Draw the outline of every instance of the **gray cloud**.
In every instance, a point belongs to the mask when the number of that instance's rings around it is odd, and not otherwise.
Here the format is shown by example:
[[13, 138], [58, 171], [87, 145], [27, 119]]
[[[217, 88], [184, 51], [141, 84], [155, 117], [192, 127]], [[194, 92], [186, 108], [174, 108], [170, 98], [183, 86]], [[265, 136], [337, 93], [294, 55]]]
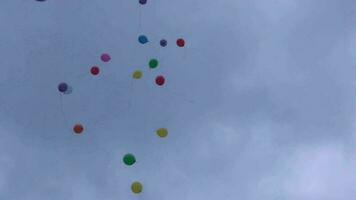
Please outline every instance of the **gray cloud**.
[[[138, 199], [248, 199], [311, 199], [344, 200], [356, 195], [354, 187], [356, 179], [351, 173], [355, 166], [355, 136], [353, 122], [355, 102], [353, 73], [355, 63], [353, 53], [356, 43], [353, 25], [355, 3], [351, 0], [337, 1], [256, 0], [252, 1], [153, 1], [141, 9], [135, 1], [48, 1], [44, 3], [17, 0], [0, 2], [0, 37], [4, 40], [0, 43], [1, 61], [0, 88], [3, 92], [0, 101], [1, 120], [0, 163], [0, 199], [135, 199], [130, 190], [130, 182], [140, 180], [144, 185], [144, 192]], [[56, 89], [58, 82], [66, 81], [73, 86], [73, 94], [60, 97]], [[138, 163], [129, 169], [121, 163], [122, 155], [128, 152], [135, 153]], [[171, 133], [167, 139], [161, 141], [153, 134], [158, 127], [168, 127]], [[153, 80], [158, 73], [167, 76], [167, 86], [163, 88], [154, 87]], [[78, 122], [85, 124], [85, 134], [78, 137], [71, 132], [72, 125]], [[147, 62], [152, 56], [160, 60], [160, 68], [156, 71], [147, 70]], [[87, 74], [91, 65], [99, 65], [102, 70], [101, 76], [94, 78]], [[144, 79], [133, 83], [130, 74], [136, 69], [144, 70]], [[174, 48], [174, 39], [182, 36], [188, 41], [185, 49]], [[142, 47], [137, 42], [137, 36], [142, 33], [149, 37], [150, 43]], [[107, 65], [98, 61], [102, 52], [109, 52], [113, 57]], [[161, 38], [167, 38], [169, 46], [163, 50], [157, 45]]]

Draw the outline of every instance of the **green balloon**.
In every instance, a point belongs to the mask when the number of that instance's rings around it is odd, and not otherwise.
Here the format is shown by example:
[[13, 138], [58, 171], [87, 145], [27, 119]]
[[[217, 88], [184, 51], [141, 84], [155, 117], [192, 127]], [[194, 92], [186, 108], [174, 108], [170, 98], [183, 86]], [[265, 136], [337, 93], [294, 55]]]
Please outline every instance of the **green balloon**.
[[127, 154], [123, 157], [123, 161], [126, 165], [130, 166], [133, 165], [136, 161], [135, 156], [131, 154]]
[[157, 59], [151, 59], [149, 62], [149, 67], [152, 69], [156, 68], [158, 65], [159, 64]]

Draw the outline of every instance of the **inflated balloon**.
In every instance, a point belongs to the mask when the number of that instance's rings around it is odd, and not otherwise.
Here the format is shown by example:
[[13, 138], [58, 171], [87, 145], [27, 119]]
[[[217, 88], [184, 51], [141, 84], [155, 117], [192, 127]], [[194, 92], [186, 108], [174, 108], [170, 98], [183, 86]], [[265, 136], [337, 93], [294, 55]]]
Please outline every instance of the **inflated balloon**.
[[63, 93], [67, 91], [68, 87], [69, 86], [65, 83], [60, 83], [58, 86], [58, 90]]
[[141, 35], [138, 37], [138, 41], [142, 44], [144, 44], [148, 42], [148, 38], [144, 35]]
[[177, 46], [182, 47], [186, 46], [185, 45], [185, 40], [181, 38], [177, 40]]
[[138, 79], [142, 78], [143, 74], [140, 70], [137, 70], [133, 72], [132, 76], [134, 79]]
[[161, 75], [160, 75], [156, 77], [155, 81], [158, 86], [163, 86], [165, 82], [165, 78]]
[[152, 69], [156, 68], [158, 65], [159, 64], [157, 59], [151, 59], [149, 62], [149, 67]]
[[143, 5], [147, 3], [147, 0], [139, 0], [139, 2], [142, 6]]
[[99, 67], [95, 66], [91, 67], [90, 71], [92, 75], [96, 76], [97, 75], [101, 72], [100, 71]]
[[156, 134], [160, 137], [162, 138], [167, 137], [168, 133], [168, 130], [165, 128], [159, 128], [158, 130], [157, 128]]
[[123, 161], [126, 165], [130, 166], [133, 165], [136, 161], [135, 156], [132, 154], [127, 154], [123, 157]]
[[110, 55], [107, 53], [105, 53], [101, 55], [101, 60], [104, 62], [109, 62], [111, 59]]
[[137, 181], [135, 182], [133, 182], [131, 186], [131, 189], [133, 193], [138, 194], [142, 192], [143, 191], [143, 187], [141, 183]]
[[75, 124], [73, 128], [73, 131], [77, 134], [81, 134], [83, 132], [84, 128], [81, 124]]
[[162, 47], [166, 47], [167, 45], [167, 41], [164, 39], [163, 38], [160, 42], [160, 44]]

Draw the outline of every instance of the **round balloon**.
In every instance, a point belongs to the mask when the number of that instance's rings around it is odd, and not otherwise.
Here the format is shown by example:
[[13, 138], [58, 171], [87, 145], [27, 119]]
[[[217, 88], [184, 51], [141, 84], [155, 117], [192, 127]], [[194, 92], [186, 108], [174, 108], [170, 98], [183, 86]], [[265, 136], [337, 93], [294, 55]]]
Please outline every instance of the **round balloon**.
[[95, 76], [99, 74], [100, 72], [100, 68], [96, 66], [91, 67], [91, 71], [90, 69], [91, 74]]
[[147, 3], [147, 0], [139, 0], [139, 2], [142, 6], [143, 5]]
[[58, 86], [58, 90], [63, 93], [67, 91], [68, 87], [69, 86], [65, 83], [60, 83]]
[[137, 70], [133, 72], [132, 77], [135, 79], [141, 79], [143, 75], [142, 71], [138, 70]]
[[149, 62], [149, 67], [152, 69], [156, 68], [158, 65], [159, 64], [157, 59], [151, 59]]
[[161, 75], [160, 75], [156, 77], [155, 81], [158, 86], [163, 86], [165, 83], [165, 78]]
[[138, 194], [142, 192], [143, 191], [143, 187], [141, 183], [137, 181], [135, 182], [133, 182], [131, 186], [131, 189], [133, 193]]
[[148, 42], [148, 38], [144, 35], [140, 35], [138, 39], [138, 41], [142, 44], [144, 44]]
[[186, 46], [185, 45], [185, 40], [181, 38], [177, 40], [177, 46], [182, 47]]
[[162, 138], [167, 137], [168, 133], [168, 130], [165, 128], [159, 128], [158, 130], [157, 128], [156, 134], [160, 137]]
[[105, 53], [101, 55], [101, 60], [104, 62], [109, 62], [111, 59], [110, 55], [107, 53]]
[[74, 124], [73, 131], [77, 134], [81, 134], [83, 132], [84, 128], [81, 124], [76, 124], [75, 126]]
[[167, 40], [163, 39], [160, 41], [160, 45], [163, 47], [166, 47], [167, 45]]
[[132, 154], [127, 154], [123, 157], [123, 161], [126, 165], [130, 166], [133, 165], [136, 161], [135, 156]]

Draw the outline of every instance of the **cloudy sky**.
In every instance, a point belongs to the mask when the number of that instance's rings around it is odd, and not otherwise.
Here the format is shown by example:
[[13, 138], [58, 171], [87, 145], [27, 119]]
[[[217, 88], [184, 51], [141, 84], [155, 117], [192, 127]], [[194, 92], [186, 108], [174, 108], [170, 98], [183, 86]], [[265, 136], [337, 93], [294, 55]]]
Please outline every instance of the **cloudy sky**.
[[[31, 0], [0, 0], [0, 88], [2, 92], [0, 99], [0, 199], [13, 200], [98, 200], [138, 199], [187, 200], [234, 200], [238, 199], [253, 200], [349, 200], [356, 196], [356, 108], [356, 63], [354, 54], [356, 46], [356, 2], [352, 0], [186, 0], [173, 1], [163, 0], [149, 0], [145, 6], [138, 5], [138, 0], [49, 0], [42, 2]], [[138, 163], [129, 168], [122, 163], [122, 156], [128, 152], [135, 154]], [[67, 82], [73, 89], [72, 94], [60, 95], [56, 87], [60, 82]], [[141, 181], [145, 190], [139, 195], [132, 194], [129, 187], [133, 181]], [[155, 129], [166, 126], [170, 135], [162, 140], [155, 135]], [[165, 87], [157, 87], [153, 81], [158, 74], [164, 75], [167, 80]], [[157, 58], [161, 63], [156, 70], [149, 70], [147, 64], [150, 58]], [[82, 123], [86, 130], [80, 135], [73, 134], [72, 125]], [[141, 70], [144, 74], [141, 80], [132, 80], [131, 75], [134, 70]], [[137, 43], [137, 36], [146, 34], [150, 42], [144, 45]], [[95, 64], [102, 70], [99, 76], [91, 76], [89, 70]], [[186, 41], [186, 48], [178, 48], [174, 41], [182, 36]], [[101, 53], [109, 53], [112, 59], [106, 64], [100, 60]], [[162, 38], [167, 39], [168, 46], [163, 48], [158, 45]]]

